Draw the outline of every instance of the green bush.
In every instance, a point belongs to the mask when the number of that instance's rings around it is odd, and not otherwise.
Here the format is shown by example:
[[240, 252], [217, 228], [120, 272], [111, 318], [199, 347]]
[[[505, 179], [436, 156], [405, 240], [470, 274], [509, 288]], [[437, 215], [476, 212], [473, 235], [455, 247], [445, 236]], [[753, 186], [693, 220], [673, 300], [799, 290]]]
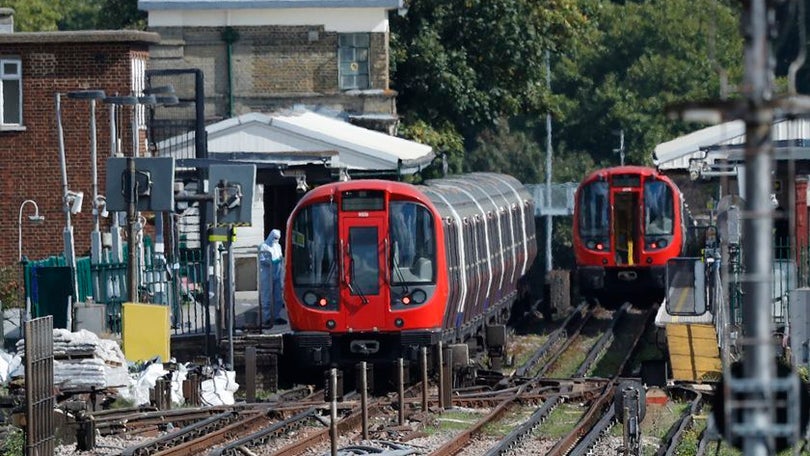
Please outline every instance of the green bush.
[[5, 440], [0, 447], [0, 455], [5, 456], [22, 456], [24, 453], [24, 434], [22, 430], [18, 428], [13, 428], [13, 430], [5, 434]]
[[20, 282], [20, 271], [19, 266], [16, 265], [12, 266], [8, 266], [0, 267], [0, 302], [3, 308], [18, 308], [23, 307], [23, 303], [21, 302], [19, 293], [22, 286]]

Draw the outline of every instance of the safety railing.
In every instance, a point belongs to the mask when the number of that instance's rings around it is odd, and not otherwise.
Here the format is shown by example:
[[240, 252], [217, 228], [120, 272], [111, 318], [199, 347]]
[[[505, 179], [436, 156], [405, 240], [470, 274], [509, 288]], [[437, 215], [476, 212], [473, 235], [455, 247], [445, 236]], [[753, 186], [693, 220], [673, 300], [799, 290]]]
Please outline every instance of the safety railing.
[[[144, 252], [139, 273], [139, 301], [170, 306], [172, 329], [175, 334], [203, 333], [210, 322], [204, 312], [205, 267], [204, 258], [199, 249], [180, 249], [175, 255], [174, 261], [165, 257], [163, 253], [156, 253], [148, 239], [144, 243]], [[106, 261], [93, 265], [89, 257], [77, 258], [75, 275], [77, 296], [73, 296], [74, 302], [91, 300], [95, 303], [105, 305], [107, 330], [112, 333], [121, 333], [121, 305], [128, 300], [127, 263]], [[38, 269], [64, 267], [67, 261], [60, 255], [25, 263], [24, 273], [25, 285], [25, 299], [30, 300], [33, 315], [41, 314], [38, 291], [40, 286], [49, 287], [50, 283], [40, 283], [36, 278]]]

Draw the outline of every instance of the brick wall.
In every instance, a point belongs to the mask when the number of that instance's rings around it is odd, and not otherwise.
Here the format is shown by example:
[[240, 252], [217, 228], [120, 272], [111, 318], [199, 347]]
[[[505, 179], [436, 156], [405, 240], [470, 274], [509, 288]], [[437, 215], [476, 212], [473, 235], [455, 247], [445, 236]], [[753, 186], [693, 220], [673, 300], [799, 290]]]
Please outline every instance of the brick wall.
[[[20, 57], [22, 62], [23, 86], [23, 117], [24, 131], [0, 131], [0, 212], [4, 215], [0, 220], [0, 266], [16, 264], [18, 252], [18, 220], [20, 204], [27, 199], [35, 200], [46, 219], [42, 224], [32, 225], [26, 216], [34, 214], [34, 206], [26, 205], [23, 211], [22, 234], [22, 253], [30, 258], [37, 259], [63, 252], [63, 232], [66, 222], [62, 201], [63, 191], [57, 132], [55, 94], [85, 89], [102, 89], [109, 95], [131, 93], [131, 59], [148, 57], [147, 44], [127, 43], [77, 42], [13, 43], [1, 42], [0, 55]], [[62, 95], [61, 106], [69, 190], [85, 192], [82, 213], [71, 216], [77, 255], [88, 255], [90, 232], [92, 228], [92, 181], [90, 151], [90, 101], [72, 100]], [[104, 193], [106, 160], [110, 155], [109, 105], [98, 101], [96, 110], [99, 192]], [[130, 118], [126, 111], [120, 120], [123, 145], [127, 154], [131, 153]]]
[[[374, 95], [342, 92], [338, 86], [338, 33], [324, 30], [323, 26], [253, 26], [232, 28], [239, 36], [231, 45], [232, 79], [234, 97], [233, 116], [256, 111], [271, 112], [298, 104], [317, 105], [356, 114], [377, 113], [394, 114], [393, 92], [389, 90], [388, 33], [371, 33], [369, 61], [370, 65], [371, 89], [377, 89], [378, 93]], [[206, 117], [212, 119], [228, 117], [229, 94], [227, 64], [227, 46], [223, 38], [224, 27], [158, 27], [151, 30], [160, 34], [161, 44], [152, 48], [149, 69], [188, 68], [199, 68], [205, 73]], [[379, 97], [383, 102], [369, 103], [368, 97]]]

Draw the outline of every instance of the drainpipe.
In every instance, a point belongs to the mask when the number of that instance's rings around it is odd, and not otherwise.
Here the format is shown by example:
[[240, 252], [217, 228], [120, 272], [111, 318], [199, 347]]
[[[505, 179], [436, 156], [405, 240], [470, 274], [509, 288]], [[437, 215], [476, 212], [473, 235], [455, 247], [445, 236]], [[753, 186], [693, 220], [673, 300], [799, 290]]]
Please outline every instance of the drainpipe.
[[221, 36], [226, 45], [226, 63], [228, 87], [228, 105], [227, 114], [228, 118], [233, 117], [234, 100], [233, 79], [233, 64], [232, 59], [233, 43], [239, 40], [239, 33], [233, 28], [227, 25], [222, 32]]

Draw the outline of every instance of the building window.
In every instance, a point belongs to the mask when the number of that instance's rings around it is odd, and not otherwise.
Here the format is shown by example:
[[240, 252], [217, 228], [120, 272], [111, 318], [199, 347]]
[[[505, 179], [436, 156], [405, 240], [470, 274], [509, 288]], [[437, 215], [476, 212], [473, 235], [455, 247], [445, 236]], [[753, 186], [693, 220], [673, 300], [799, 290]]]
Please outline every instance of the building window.
[[21, 60], [18, 58], [0, 58], [0, 125], [22, 125], [22, 89], [21, 78], [22, 74], [21, 65]]
[[370, 33], [348, 33], [339, 35], [339, 81], [340, 89], [344, 90], [357, 89], [366, 89], [370, 87], [369, 82], [369, 53]]

